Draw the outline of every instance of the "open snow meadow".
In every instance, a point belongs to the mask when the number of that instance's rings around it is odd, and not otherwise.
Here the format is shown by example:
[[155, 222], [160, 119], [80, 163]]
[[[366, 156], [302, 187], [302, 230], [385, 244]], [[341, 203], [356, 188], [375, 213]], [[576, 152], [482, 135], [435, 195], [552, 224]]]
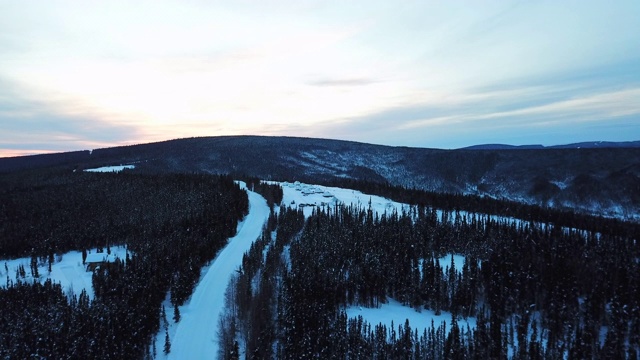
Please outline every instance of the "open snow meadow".
[[[412, 329], [417, 330], [420, 334], [425, 329], [430, 328], [433, 323], [436, 327], [442, 323], [451, 324], [451, 313], [444, 311], [438, 314], [431, 310], [426, 310], [418, 311], [410, 307], [405, 306], [394, 299], [388, 298], [387, 304], [381, 304], [379, 308], [370, 308], [355, 306], [351, 306], [346, 309], [347, 316], [350, 318], [356, 318], [360, 316], [367, 322], [374, 326], [380, 323], [387, 325], [389, 328], [392, 323], [395, 329], [404, 325], [407, 318]], [[461, 319], [457, 321], [459, 327], [473, 329], [476, 325], [475, 318]]]
[[134, 169], [136, 165], [118, 165], [116, 166], [108, 166], [97, 168], [90, 169], [86, 169], [83, 171], [90, 172], [107, 173], [116, 172], [120, 172], [126, 169]]
[[89, 262], [93, 259], [99, 262], [104, 259], [107, 262], [112, 262], [119, 258], [122, 262], [126, 260], [127, 249], [122, 246], [112, 246], [108, 254], [106, 249], [101, 249], [104, 251], [98, 254], [97, 249], [92, 249], [87, 252], [87, 264], [83, 264], [82, 252], [78, 251], [71, 251], [64, 254], [55, 255], [49, 272], [49, 262], [45, 259], [37, 259], [37, 276], [35, 276], [31, 266], [32, 262], [31, 258], [22, 258], [7, 260], [0, 260], [0, 279], [4, 278], [4, 286], [9, 282], [21, 281], [26, 282], [38, 281], [42, 283], [50, 278], [53, 283], [59, 283], [67, 294], [74, 294], [78, 297], [84, 289], [91, 300], [94, 296], [92, 284], [92, 272], [87, 267]]
[[291, 207], [297, 207], [302, 208], [306, 217], [310, 216], [314, 208], [321, 207], [331, 207], [337, 204], [352, 205], [358, 208], [367, 208], [371, 206], [372, 210], [379, 214], [385, 213], [390, 213], [394, 211], [400, 212], [404, 209], [410, 209], [408, 205], [399, 203], [376, 195], [368, 195], [355, 190], [300, 183], [298, 182], [294, 183], [282, 182], [284, 183], [268, 182], [281, 185], [283, 189], [283, 205]]

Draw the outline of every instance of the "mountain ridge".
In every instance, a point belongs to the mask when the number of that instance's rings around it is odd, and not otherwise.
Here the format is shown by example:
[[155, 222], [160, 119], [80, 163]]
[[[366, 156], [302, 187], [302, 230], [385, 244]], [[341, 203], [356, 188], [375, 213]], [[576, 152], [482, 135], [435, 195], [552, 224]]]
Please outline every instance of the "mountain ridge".
[[607, 141], [592, 141], [588, 142], [583, 142], [555, 145], [546, 146], [538, 144], [517, 145], [501, 144], [484, 144], [474, 145], [467, 147], [459, 148], [461, 149], [476, 150], [497, 150], [520, 149], [570, 149], [593, 148], [635, 148], [640, 147], [640, 141], [611, 142]]
[[179, 139], [153, 143], [58, 154], [0, 159], [0, 173], [45, 166], [63, 166], [79, 170], [107, 165], [134, 164], [139, 172], [179, 172], [224, 173], [253, 176], [269, 180], [302, 180], [307, 181], [343, 178], [368, 181], [438, 192], [457, 193], [508, 199], [530, 204], [574, 209], [586, 213], [640, 220], [640, 147], [584, 147], [580, 146], [506, 149], [458, 149], [450, 150], [377, 145], [350, 141], [310, 138], [254, 136], [225, 136]]

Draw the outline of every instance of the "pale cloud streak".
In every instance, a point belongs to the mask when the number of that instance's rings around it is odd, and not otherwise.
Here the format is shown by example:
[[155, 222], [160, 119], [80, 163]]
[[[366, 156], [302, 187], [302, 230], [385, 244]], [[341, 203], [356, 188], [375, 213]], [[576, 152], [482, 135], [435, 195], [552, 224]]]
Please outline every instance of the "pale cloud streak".
[[408, 121], [398, 127], [402, 129], [411, 129], [427, 127], [431, 125], [452, 124], [457, 124], [485, 120], [505, 118], [511, 118], [516, 125], [526, 122], [528, 126], [546, 126], [561, 121], [573, 123], [579, 123], [634, 115], [640, 117], [640, 88], [634, 88], [623, 90], [598, 94], [571, 99], [558, 101], [542, 105], [536, 105], [508, 111], [500, 111], [485, 113], [472, 113], [437, 117]]

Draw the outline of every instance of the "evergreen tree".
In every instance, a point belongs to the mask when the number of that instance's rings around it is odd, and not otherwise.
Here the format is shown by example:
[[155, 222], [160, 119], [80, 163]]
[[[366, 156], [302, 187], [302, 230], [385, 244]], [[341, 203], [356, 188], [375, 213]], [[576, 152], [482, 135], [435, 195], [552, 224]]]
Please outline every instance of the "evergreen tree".
[[178, 303], [174, 303], [174, 310], [173, 319], [175, 323], [178, 323], [180, 321], [181, 317], [179, 308], [177, 304]]
[[166, 306], [162, 305], [161, 312], [161, 317], [164, 329], [168, 329], [169, 324], [167, 318], [166, 314], [165, 307]]
[[171, 349], [171, 345], [169, 336], [168, 331], [169, 330], [165, 330], [165, 340], [163, 352], [166, 354], [170, 353]]
[[39, 277], [39, 273], [38, 268], [37, 257], [34, 255], [32, 255], [30, 264], [31, 270], [32, 275], [34, 279], [40, 278]]

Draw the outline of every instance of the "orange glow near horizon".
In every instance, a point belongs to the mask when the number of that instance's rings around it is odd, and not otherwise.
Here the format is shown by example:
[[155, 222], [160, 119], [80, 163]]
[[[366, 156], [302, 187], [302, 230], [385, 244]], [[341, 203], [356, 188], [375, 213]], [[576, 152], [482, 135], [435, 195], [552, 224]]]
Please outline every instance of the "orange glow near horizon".
[[0, 149], [0, 158], [20, 157], [24, 156], [39, 155], [57, 153], [61, 151], [49, 150], [29, 150], [7, 149]]

